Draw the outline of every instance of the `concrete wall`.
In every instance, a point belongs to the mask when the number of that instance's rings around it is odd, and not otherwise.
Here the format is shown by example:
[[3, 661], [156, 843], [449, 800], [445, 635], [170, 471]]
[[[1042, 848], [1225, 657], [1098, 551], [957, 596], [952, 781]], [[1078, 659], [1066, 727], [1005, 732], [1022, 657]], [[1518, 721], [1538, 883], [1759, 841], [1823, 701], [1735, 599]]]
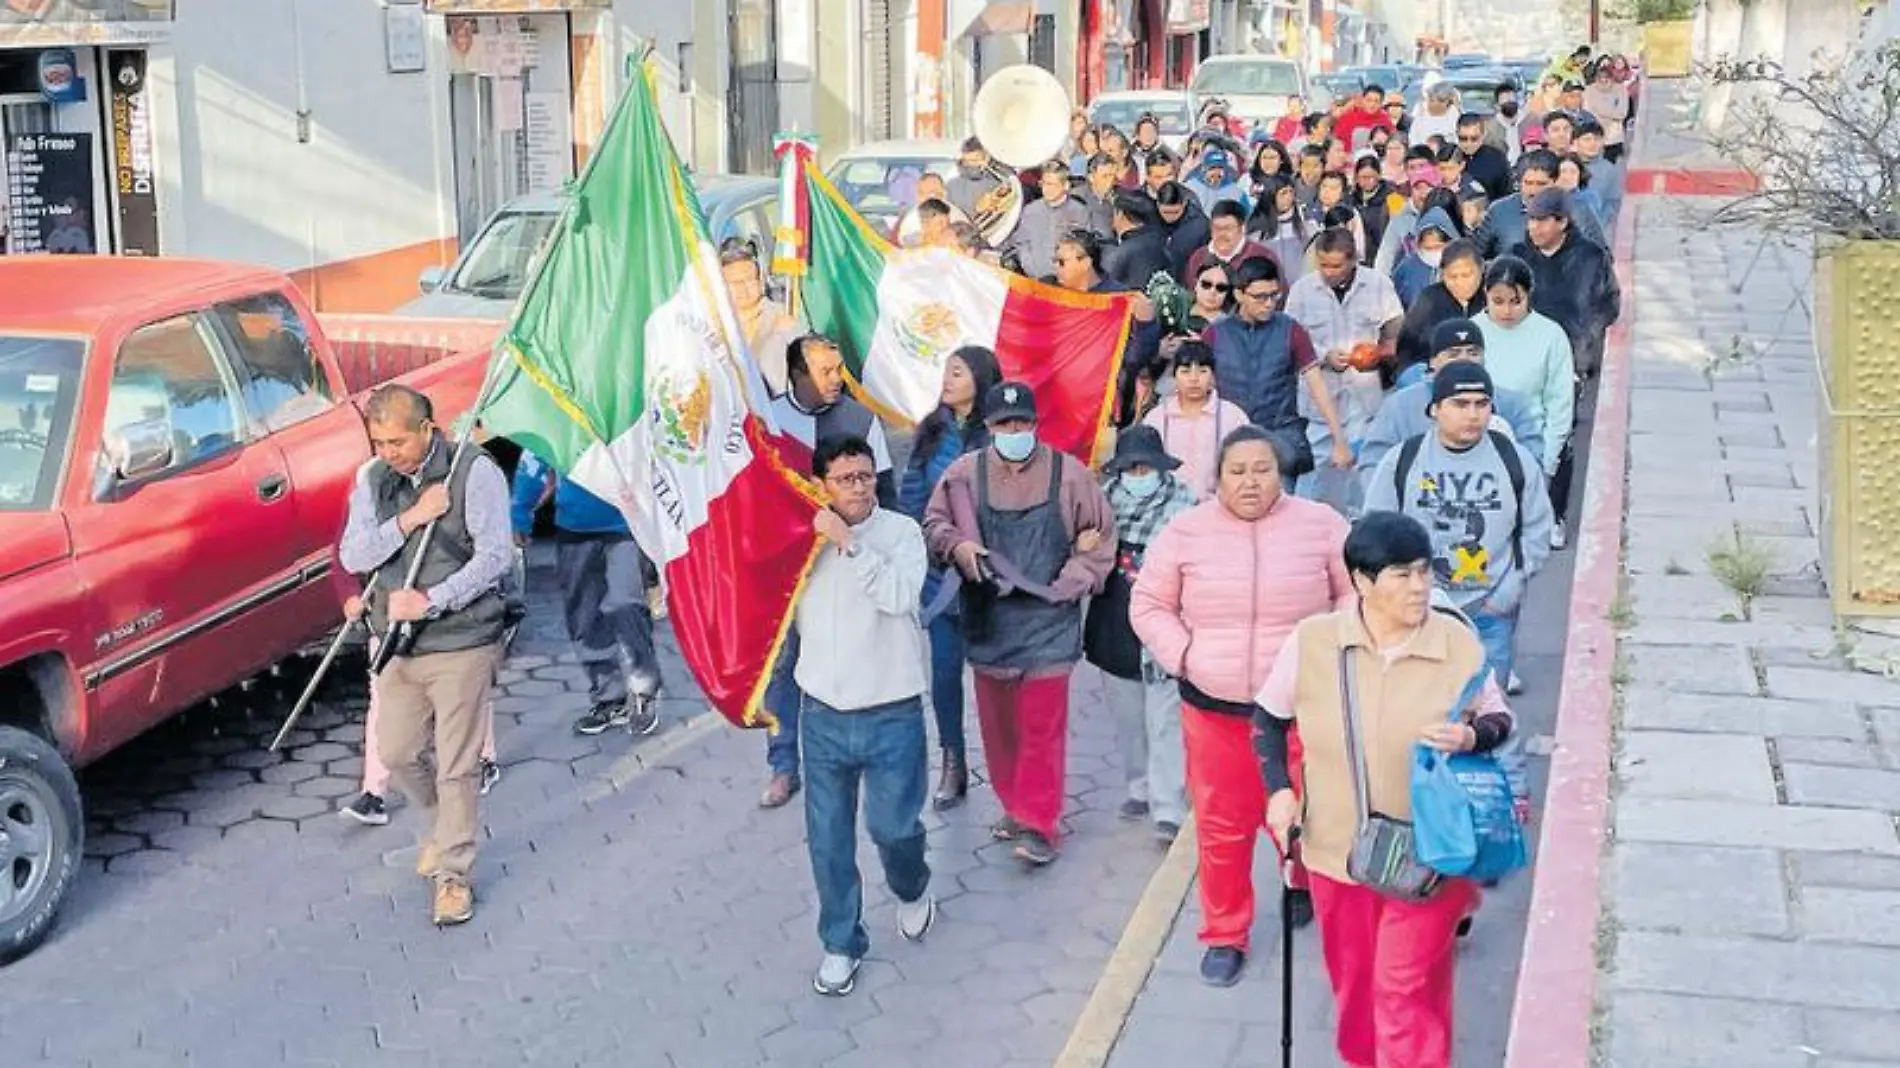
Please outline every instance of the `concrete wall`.
[[168, 251], [240, 259], [292, 270], [432, 241], [453, 231], [451, 175], [447, 151], [446, 59], [439, 24], [432, 41], [429, 73], [387, 74], [381, 8], [379, 0], [195, 0], [180, 5], [173, 41], [153, 50], [150, 76], [159, 177], [161, 243]]
[[1588, 38], [1588, 0], [1443, 0], [1448, 18], [1446, 37], [1453, 51], [1481, 51], [1500, 56], [1540, 55], [1560, 50], [1567, 51]]

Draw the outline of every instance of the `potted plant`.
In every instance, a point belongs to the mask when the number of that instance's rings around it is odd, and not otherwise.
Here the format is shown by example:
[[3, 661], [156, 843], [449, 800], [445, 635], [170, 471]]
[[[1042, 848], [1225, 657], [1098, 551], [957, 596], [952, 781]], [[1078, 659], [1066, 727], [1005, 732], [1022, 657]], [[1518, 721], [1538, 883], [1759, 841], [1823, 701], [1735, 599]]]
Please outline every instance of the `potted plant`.
[[1630, 0], [1624, 14], [1639, 25], [1642, 42], [1643, 68], [1646, 77], [1681, 77], [1689, 75], [1691, 68], [1694, 20], [1699, 0]]
[[1812, 310], [1814, 346], [1820, 370], [1820, 530], [1823, 568], [1837, 614], [1900, 616], [1900, 540], [1894, 537], [1899, 502], [1886, 478], [1900, 463], [1900, 351], [1891, 344], [1900, 327], [1900, 42], [1890, 41], [1857, 53], [1817, 56], [1807, 73], [1795, 74], [1778, 61], [1720, 59], [1701, 71], [1709, 87], [1735, 91], [1725, 120], [1706, 136], [1717, 151], [1755, 176], [1759, 189], [1720, 208], [1715, 219], [1813, 242], [1815, 259]]

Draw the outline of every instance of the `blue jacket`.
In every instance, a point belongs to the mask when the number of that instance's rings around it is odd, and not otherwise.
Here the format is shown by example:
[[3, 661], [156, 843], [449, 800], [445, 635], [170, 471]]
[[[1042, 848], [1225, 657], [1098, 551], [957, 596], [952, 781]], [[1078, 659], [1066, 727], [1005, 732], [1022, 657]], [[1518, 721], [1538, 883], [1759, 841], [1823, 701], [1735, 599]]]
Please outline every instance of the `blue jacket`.
[[555, 525], [558, 530], [579, 534], [630, 534], [629, 528], [624, 516], [615, 506], [597, 497], [569, 479], [561, 476], [538, 458], [524, 450], [515, 472], [512, 489], [511, 522], [515, 534], [525, 537], [532, 532], [535, 511], [549, 479], [555, 480]]
[[[897, 495], [898, 511], [921, 524], [929, 501], [944, 473], [963, 454], [983, 448], [990, 441], [987, 428], [979, 424], [966, 436], [947, 410], [941, 408], [926, 418], [926, 424], [934, 420], [948, 423], [928, 454], [921, 450], [913, 450], [901, 478]], [[920, 603], [928, 605], [935, 599], [944, 570], [933, 566], [926, 576]]]

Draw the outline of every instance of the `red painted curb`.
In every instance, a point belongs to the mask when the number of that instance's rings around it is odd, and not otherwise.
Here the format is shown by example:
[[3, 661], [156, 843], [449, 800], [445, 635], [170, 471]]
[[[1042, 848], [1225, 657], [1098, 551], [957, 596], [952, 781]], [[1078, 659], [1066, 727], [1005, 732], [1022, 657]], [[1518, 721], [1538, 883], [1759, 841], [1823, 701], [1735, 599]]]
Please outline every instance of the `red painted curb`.
[[[1518, 975], [1505, 1068], [1588, 1068], [1592, 1055], [1603, 854], [1609, 823], [1616, 632], [1608, 617], [1619, 595], [1633, 357], [1635, 204], [1620, 215], [1614, 239], [1617, 278], [1623, 294], [1623, 312], [1606, 339], [1577, 546], [1555, 738], [1523, 952]], [[1628, 188], [1632, 194], [1709, 195], [1720, 172], [1631, 170]], [[1638, 177], [1648, 175], [1659, 179], [1638, 189]]]
[[1631, 169], [1626, 176], [1625, 189], [1630, 196], [1654, 195], [1663, 196], [1742, 196], [1760, 191], [1760, 181], [1748, 171], [1720, 169]]

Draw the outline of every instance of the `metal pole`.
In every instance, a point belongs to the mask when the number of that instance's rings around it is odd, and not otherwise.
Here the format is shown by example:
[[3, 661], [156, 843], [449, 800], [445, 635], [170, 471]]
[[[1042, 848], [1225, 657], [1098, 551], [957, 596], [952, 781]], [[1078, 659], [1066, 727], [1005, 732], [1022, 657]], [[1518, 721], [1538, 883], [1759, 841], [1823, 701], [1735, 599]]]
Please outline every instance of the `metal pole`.
[[[346, 620], [334, 638], [292, 710], [283, 723], [269, 747], [269, 752], [274, 753], [278, 751], [297, 722], [307, 710], [328, 671], [337, 657], [347, 637], [359, 620]], [[377, 579], [373, 575], [364, 592], [365, 599], [373, 592]]]

